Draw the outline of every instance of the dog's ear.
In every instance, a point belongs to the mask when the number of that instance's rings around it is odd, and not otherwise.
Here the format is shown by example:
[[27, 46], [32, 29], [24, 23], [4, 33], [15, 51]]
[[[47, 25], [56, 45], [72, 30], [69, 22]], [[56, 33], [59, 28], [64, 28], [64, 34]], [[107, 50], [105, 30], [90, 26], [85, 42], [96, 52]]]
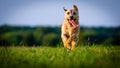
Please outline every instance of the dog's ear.
[[75, 5], [73, 5], [74, 10], [78, 11], [78, 7]]
[[64, 6], [63, 9], [66, 13], [67, 10], [67, 8], [66, 10]]

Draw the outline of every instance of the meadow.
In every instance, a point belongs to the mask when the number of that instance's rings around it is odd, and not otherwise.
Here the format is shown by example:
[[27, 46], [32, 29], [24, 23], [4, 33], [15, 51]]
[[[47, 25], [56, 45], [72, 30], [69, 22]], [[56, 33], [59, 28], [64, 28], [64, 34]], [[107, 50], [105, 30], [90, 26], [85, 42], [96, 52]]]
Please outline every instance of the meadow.
[[120, 47], [118, 46], [104, 46], [98, 45], [95, 45], [91, 46], [78, 46], [74, 51], [70, 51], [68, 52], [65, 48], [61, 47], [41, 47], [43, 46], [35, 47], [27, 47], [23, 46], [19, 47], [20, 46], [14, 47], [16, 46], [4, 47], [0, 47], [0, 68], [120, 68]]

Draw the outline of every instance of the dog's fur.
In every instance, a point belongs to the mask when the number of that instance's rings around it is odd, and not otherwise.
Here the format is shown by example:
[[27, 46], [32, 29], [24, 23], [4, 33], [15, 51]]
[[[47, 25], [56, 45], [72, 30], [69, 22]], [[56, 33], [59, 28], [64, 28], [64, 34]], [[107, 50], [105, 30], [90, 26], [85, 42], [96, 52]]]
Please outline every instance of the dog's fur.
[[[78, 19], [79, 21], [79, 17], [78, 14], [79, 16], [78, 11], [78, 7], [75, 5], [73, 5], [73, 9], [68, 10], [63, 7], [64, 11], [64, 22], [61, 27], [61, 37], [65, 48], [67, 48], [69, 50], [74, 50], [74, 49], [76, 46], [78, 42], [79, 38], [79, 33], [80, 29], [78, 28], [80, 28], [79, 23]], [[75, 27], [69, 23], [69, 20], [71, 20], [71, 16], [73, 16], [72, 20], [73, 19], [75, 22], [77, 24], [79, 25], [76, 27]]]

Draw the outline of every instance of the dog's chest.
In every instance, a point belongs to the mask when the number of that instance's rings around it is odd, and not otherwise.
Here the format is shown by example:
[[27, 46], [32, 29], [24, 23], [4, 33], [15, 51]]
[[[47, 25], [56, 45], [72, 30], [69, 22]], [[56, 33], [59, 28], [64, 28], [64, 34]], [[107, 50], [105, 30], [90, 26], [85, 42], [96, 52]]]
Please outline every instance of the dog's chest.
[[70, 35], [78, 33], [79, 29], [78, 31], [78, 27], [76, 28], [72, 27], [74, 26], [69, 25], [67, 27], [66, 25], [65, 32], [68, 33]]

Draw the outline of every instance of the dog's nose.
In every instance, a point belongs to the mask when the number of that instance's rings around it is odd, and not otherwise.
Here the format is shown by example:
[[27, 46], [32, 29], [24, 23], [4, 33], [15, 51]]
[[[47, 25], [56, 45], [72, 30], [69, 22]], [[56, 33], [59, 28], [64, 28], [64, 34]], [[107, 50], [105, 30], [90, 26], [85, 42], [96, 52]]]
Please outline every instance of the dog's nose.
[[73, 16], [70, 16], [70, 19], [73, 19]]

